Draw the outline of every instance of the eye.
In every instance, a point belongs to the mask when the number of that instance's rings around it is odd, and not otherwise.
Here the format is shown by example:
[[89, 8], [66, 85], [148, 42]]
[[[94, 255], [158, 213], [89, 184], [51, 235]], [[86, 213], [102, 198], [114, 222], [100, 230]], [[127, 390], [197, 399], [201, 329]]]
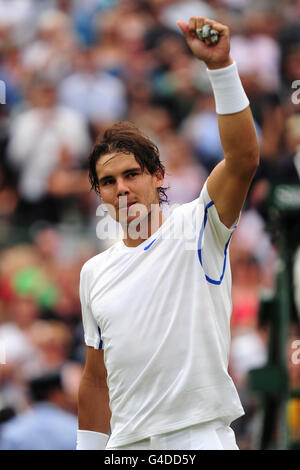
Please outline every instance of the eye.
[[113, 184], [114, 182], [111, 178], [110, 180], [106, 180], [103, 182], [102, 182], [101, 186], [107, 186]]
[[132, 173], [128, 173], [127, 175], [130, 179], [131, 178], [135, 176], [139, 174], [136, 172], [130, 172]]

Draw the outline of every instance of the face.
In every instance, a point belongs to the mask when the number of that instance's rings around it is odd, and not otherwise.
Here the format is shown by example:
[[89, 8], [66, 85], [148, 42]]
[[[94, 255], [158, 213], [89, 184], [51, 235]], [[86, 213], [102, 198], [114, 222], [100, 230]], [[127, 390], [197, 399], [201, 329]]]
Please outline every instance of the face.
[[128, 224], [137, 217], [150, 214], [152, 204], [159, 204], [158, 189], [162, 185], [163, 181], [162, 173], [160, 170], [152, 176], [145, 168], [143, 172], [133, 154], [121, 153], [112, 153], [101, 156], [96, 164], [96, 168], [99, 184], [99, 190], [102, 202], [108, 206], [113, 206], [114, 210], [111, 214], [117, 221], [123, 222]]

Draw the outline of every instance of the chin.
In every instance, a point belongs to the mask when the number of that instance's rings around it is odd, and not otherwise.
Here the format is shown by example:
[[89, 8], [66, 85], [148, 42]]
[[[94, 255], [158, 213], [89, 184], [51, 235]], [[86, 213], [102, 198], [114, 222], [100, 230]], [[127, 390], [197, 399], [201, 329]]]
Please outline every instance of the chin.
[[140, 213], [132, 215], [127, 215], [126, 220], [125, 219], [124, 221], [125, 217], [118, 217], [118, 221], [121, 225], [126, 226], [127, 226], [132, 223], [134, 224], [134, 221], [136, 221], [136, 225], [138, 225], [144, 222], [146, 223], [147, 221], [147, 227], [148, 225], [148, 213], [142, 214], [138, 214]]
[[124, 222], [120, 221], [120, 223], [125, 223], [127, 226], [135, 220], [140, 218], [138, 217], [140, 216], [134, 215], [136, 216], [128, 216]]

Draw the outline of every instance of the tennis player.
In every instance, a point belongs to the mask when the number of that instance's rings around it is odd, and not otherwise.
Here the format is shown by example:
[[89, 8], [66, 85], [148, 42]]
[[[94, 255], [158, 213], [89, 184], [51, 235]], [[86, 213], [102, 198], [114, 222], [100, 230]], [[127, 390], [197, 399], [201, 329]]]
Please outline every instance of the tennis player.
[[[90, 157], [90, 180], [113, 216], [123, 226], [124, 238], [102, 253], [87, 261], [81, 271], [80, 292], [87, 356], [79, 393], [79, 423], [77, 449], [184, 449], [238, 449], [230, 422], [244, 414], [234, 383], [228, 373], [228, 362], [230, 343], [231, 277], [228, 256], [229, 244], [259, 160], [259, 149], [248, 99], [243, 89], [235, 63], [230, 56], [229, 27], [203, 17], [192, 17], [188, 23], [181, 21], [177, 23], [194, 55], [206, 64], [214, 95], [221, 139], [225, 157], [212, 171], [197, 199], [174, 210], [168, 218], [163, 218], [160, 204], [165, 194], [163, 185], [164, 171], [156, 146], [133, 126], [125, 122], [113, 125], [95, 145]], [[201, 31], [203, 24], [209, 24], [218, 40], [201, 39]]]

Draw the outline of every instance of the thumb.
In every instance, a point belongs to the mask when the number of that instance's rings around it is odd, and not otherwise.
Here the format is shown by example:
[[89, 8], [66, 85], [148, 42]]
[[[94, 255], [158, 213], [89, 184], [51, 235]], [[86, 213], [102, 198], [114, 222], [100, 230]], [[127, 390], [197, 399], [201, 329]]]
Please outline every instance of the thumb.
[[180, 20], [176, 21], [176, 23], [177, 25], [185, 36], [188, 35], [189, 31], [189, 26], [187, 22], [186, 24], [186, 22], [182, 20]]

